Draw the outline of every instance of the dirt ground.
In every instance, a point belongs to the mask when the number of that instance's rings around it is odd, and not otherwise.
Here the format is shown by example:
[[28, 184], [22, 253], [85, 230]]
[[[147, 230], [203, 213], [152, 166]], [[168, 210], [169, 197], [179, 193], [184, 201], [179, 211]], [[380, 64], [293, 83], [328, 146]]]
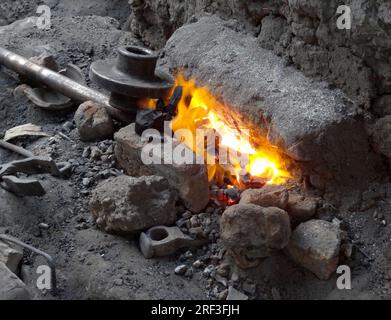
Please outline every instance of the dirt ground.
[[[59, 294], [54, 297], [48, 292], [39, 291], [35, 285], [37, 265], [45, 264], [43, 260], [26, 252], [22, 274], [35, 299], [212, 299], [207, 278], [200, 272], [195, 272], [190, 279], [173, 274], [182, 258], [180, 253], [171, 257], [145, 260], [137, 246], [137, 239], [127, 239], [110, 235], [98, 230], [92, 221], [88, 208], [88, 203], [91, 191], [98, 183], [109, 176], [121, 174], [115, 163], [107, 163], [90, 159], [82, 155], [88, 147], [96, 146], [103, 152], [113, 144], [112, 140], [95, 143], [82, 143], [73, 122], [73, 113], [52, 113], [39, 110], [24, 98], [16, 98], [12, 92], [18, 84], [18, 79], [12, 72], [2, 69], [0, 73], [0, 136], [8, 129], [20, 124], [31, 123], [41, 126], [52, 138], [19, 141], [19, 144], [41, 155], [49, 155], [57, 162], [67, 161], [75, 168], [69, 178], [58, 179], [47, 175], [40, 176], [48, 192], [43, 198], [18, 198], [0, 188], [0, 233], [10, 234], [55, 256], [57, 267]], [[336, 275], [327, 281], [318, 280], [313, 274], [297, 266], [282, 254], [265, 259], [259, 267], [246, 272], [237, 270], [242, 282], [250, 280], [258, 286], [252, 298], [261, 299], [389, 299], [391, 294], [391, 182], [386, 178], [364, 192], [352, 192], [351, 199], [345, 199], [342, 208], [324, 207], [318, 214], [324, 219], [331, 220], [335, 217], [341, 220], [354, 246], [353, 256], [345, 262], [352, 268], [352, 290], [344, 291], [336, 289]], [[92, 61], [112, 55], [119, 44], [140, 43], [130, 33], [121, 30], [128, 16], [126, 0], [110, 2], [95, 0], [91, 1], [46, 1], [54, 10], [52, 29], [46, 32], [31, 28], [16, 28], [4, 34], [0, 33], [0, 45], [30, 56], [43, 51], [50, 51], [61, 65], [71, 62], [80, 67], [87, 77], [89, 65]], [[35, 1], [6, 1], [0, 5], [2, 18], [5, 24], [34, 15]], [[15, 155], [0, 149], [0, 164], [19, 158]], [[211, 249], [207, 247], [194, 251], [194, 256], [201, 255]], [[43, 222], [50, 227], [45, 231], [38, 226]], [[82, 182], [87, 177], [92, 181], [87, 185]], [[69, 136], [69, 140], [62, 137], [59, 132]], [[107, 175], [99, 174], [106, 169]]]

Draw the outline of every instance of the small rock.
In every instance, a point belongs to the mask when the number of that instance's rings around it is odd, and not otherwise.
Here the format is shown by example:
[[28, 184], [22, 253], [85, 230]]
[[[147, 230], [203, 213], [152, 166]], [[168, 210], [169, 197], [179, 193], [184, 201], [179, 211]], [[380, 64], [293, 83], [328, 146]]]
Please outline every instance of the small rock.
[[89, 146], [87, 147], [83, 150], [82, 156], [85, 158], [89, 158], [91, 153], [91, 147]]
[[288, 194], [287, 190], [283, 187], [274, 185], [268, 185], [264, 187], [259, 189], [248, 189], [243, 192], [241, 196], [240, 204], [254, 204], [263, 207], [276, 207], [281, 209], [285, 209], [288, 202]]
[[47, 230], [49, 229], [49, 225], [45, 223], [40, 223], [38, 226], [40, 229]]
[[85, 187], [86, 187], [90, 186], [91, 182], [91, 179], [87, 178], [83, 178], [82, 183]]
[[341, 241], [339, 228], [333, 224], [329, 222], [321, 220], [310, 220], [299, 225], [294, 231], [289, 244], [287, 247], [287, 252], [295, 262], [313, 272], [319, 279], [326, 280], [335, 272], [337, 267], [339, 256]]
[[176, 275], [185, 275], [186, 271], [187, 273], [188, 267], [185, 265], [180, 265], [176, 267], [174, 271]]
[[182, 218], [184, 219], [188, 219], [192, 217], [192, 213], [189, 211], [187, 211], [183, 213]]
[[274, 207], [265, 208], [252, 204], [237, 204], [226, 209], [221, 218], [221, 238], [226, 248], [235, 253], [234, 257], [239, 266], [243, 267], [245, 266], [236, 259], [239, 256], [245, 259], [255, 260], [261, 258], [271, 255], [274, 251], [282, 249], [288, 244], [291, 232], [289, 216], [284, 210]]
[[62, 129], [66, 132], [70, 132], [73, 128], [74, 127], [72, 122], [70, 121], [65, 122], [62, 126]]
[[197, 260], [193, 263], [193, 267], [198, 269], [202, 267], [204, 265], [202, 261], [201, 260]]
[[194, 238], [197, 239], [207, 239], [207, 236], [204, 231], [202, 227], [198, 227], [194, 228], [190, 228], [189, 230], [189, 234]]
[[248, 296], [235, 289], [233, 286], [229, 286], [228, 290], [228, 294], [226, 300], [248, 300]]
[[87, 101], [79, 106], [78, 110], [76, 111], [74, 119], [80, 135], [81, 140], [86, 141], [93, 141], [106, 138], [112, 136], [114, 132], [114, 126], [111, 117], [103, 106], [91, 101]]
[[296, 222], [303, 222], [308, 220], [313, 217], [316, 211], [318, 204], [318, 199], [311, 197], [305, 197], [299, 194], [295, 193], [290, 193], [288, 202], [287, 207], [287, 211], [290, 217]]
[[102, 153], [102, 152], [98, 147], [94, 146], [92, 148], [91, 146], [90, 156], [89, 156], [91, 160], [93, 160], [97, 161], [101, 159]]
[[195, 228], [200, 226], [199, 220], [197, 216], [195, 215], [191, 217], [190, 220], [191, 227]]
[[91, 213], [98, 226], [109, 232], [120, 234], [135, 234], [156, 225], [170, 225], [174, 223], [176, 219], [175, 203], [176, 199], [175, 193], [171, 190], [167, 180], [162, 177], [154, 176], [145, 176], [136, 178], [123, 175], [118, 177], [111, 178], [100, 183], [93, 193], [90, 203]]
[[208, 277], [212, 275], [213, 272], [214, 274], [215, 268], [213, 265], [210, 265], [208, 266], [204, 269], [203, 274]]

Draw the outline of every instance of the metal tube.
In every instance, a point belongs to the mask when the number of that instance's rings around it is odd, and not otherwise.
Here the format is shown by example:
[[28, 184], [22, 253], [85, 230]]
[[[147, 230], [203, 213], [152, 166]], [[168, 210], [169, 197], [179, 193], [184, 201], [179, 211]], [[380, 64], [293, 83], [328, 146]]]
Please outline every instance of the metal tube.
[[7, 142], [2, 140], [0, 140], [0, 147], [3, 148], [4, 148], [19, 154], [25, 157], [30, 158], [28, 157], [33, 157], [34, 155], [33, 153], [23, 148]]
[[51, 276], [52, 294], [55, 295], [57, 294], [57, 285], [56, 268], [54, 259], [48, 254], [38, 249], [19, 240], [13, 237], [4, 234], [0, 234], [0, 240], [13, 243], [29, 250], [45, 258], [51, 270]]
[[131, 116], [114, 108], [110, 105], [108, 96], [86, 86], [80, 84], [60, 74], [49, 69], [36, 64], [23, 57], [4, 48], [0, 47], [0, 63], [10, 69], [34, 81], [42, 83], [54, 90], [80, 103], [85, 102], [90, 100], [103, 105], [114, 118], [123, 122], [131, 122]]

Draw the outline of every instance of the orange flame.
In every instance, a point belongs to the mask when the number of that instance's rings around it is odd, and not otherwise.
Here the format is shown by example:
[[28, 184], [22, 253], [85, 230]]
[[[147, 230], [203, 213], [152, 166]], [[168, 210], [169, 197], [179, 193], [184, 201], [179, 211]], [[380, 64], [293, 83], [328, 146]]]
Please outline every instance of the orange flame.
[[[286, 161], [284, 161], [280, 151], [274, 146], [269, 143], [266, 138], [262, 138], [244, 122], [239, 115], [235, 115], [232, 108], [228, 108], [216, 99], [206, 87], [197, 87], [195, 80], [186, 80], [183, 75], [177, 75], [175, 86], [183, 86], [183, 95], [178, 105], [178, 113], [171, 123], [171, 128], [174, 133], [181, 129], [185, 129], [190, 130], [193, 139], [188, 140], [183, 136], [181, 140], [196, 153], [203, 153], [203, 156], [208, 153], [207, 146], [201, 148], [197, 147], [196, 136], [197, 129], [213, 128], [218, 135], [220, 146], [229, 150], [242, 154], [248, 155], [248, 164], [243, 168], [237, 158], [229, 153], [231, 168], [218, 163], [208, 164], [208, 175], [210, 180], [214, 179], [221, 182], [226, 174], [228, 169], [234, 171], [234, 175], [237, 180], [232, 183], [240, 185], [240, 178], [241, 174], [248, 173], [253, 177], [264, 179], [267, 184], [283, 184], [291, 176], [286, 170]], [[243, 128], [250, 128], [246, 130]]]

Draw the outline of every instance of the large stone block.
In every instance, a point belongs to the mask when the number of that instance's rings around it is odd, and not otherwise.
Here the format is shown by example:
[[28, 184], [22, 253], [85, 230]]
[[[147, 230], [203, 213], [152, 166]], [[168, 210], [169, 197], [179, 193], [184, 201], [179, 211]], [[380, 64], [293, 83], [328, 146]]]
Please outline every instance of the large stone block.
[[[239, 266], [244, 268], [254, 266], [259, 259], [272, 255], [276, 251], [282, 249], [288, 244], [291, 232], [289, 215], [284, 210], [274, 207], [265, 208], [254, 204], [238, 204], [227, 208], [224, 212], [221, 219], [221, 237], [225, 246], [233, 256]], [[254, 265], [246, 262], [255, 261]]]
[[124, 175], [109, 179], [103, 182], [94, 190], [90, 203], [91, 213], [98, 225], [106, 231], [118, 234], [135, 234], [154, 226], [159, 225], [170, 225], [174, 223], [176, 219], [176, 215], [175, 204], [176, 196], [169, 186], [167, 180], [162, 177], [154, 176], [145, 176], [137, 178]]
[[318, 82], [308, 78], [293, 67], [286, 65], [283, 60], [271, 52], [260, 47], [256, 39], [253, 36], [234, 31], [230, 24], [215, 17], [204, 17], [195, 23], [183, 26], [174, 33], [166, 45], [164, 58], [160, 64], [174, 72], [182, 71], [187, 77], [194, 78], [200, 86], [206, 86], [225, 104], [238, 113], [238, 118], [243, 118], [257, 125], [260, 133], [268, 137], [269, 141], [280, 148], [293, 159], [306, 163], [305, 168], [311, 168], [310, 173], [316, 173], [326, 180], [337, 180], [341, 185], [364, 180], [374, 172], [369, 153], [368, 137], [356, 109], [351, 101], [339, 90], [332, 90], [326, 83]]
[[[121, 167], [125, 169], [127, 173], [132, 176], [137, 176], [149, 174], [156, 174], [165, 177], [169, 182], [172, 187], [176, 189], [180, 197], [188, 209], [196, 213], [205, 208], [209, 200], [209, 185], [206, 166], [202, 164], [196, 164], [195, 158], [192, 164], [187, 164], [165, 163], [164, 159], [165, 154], [163, 149], [161, 155], [153, 155], [156, 157], [152, 164], [145, 165], [142, 160], [142, 154], [144, 146], [149, 142], [143, 140], [135, 131], [135, 124], [131, 124], [115, 134], [116, 145], [115, 150], [115, 154]], [[171, 159], [173, 154], [166, 150], [166, 156]], [[173, 148], [180, 142], [173, 140]]]
[[300, 265], [311, 271], [320, 279], [325, 280], [329, 279], [333, 272], [335, 272], [338, 264], [341, 241], [341, 237], [339, 227], [329, 222], [321, 220], [310, 220], [299, 225], [294, 231], [287, 247], [287, 251], [294, 261]]

